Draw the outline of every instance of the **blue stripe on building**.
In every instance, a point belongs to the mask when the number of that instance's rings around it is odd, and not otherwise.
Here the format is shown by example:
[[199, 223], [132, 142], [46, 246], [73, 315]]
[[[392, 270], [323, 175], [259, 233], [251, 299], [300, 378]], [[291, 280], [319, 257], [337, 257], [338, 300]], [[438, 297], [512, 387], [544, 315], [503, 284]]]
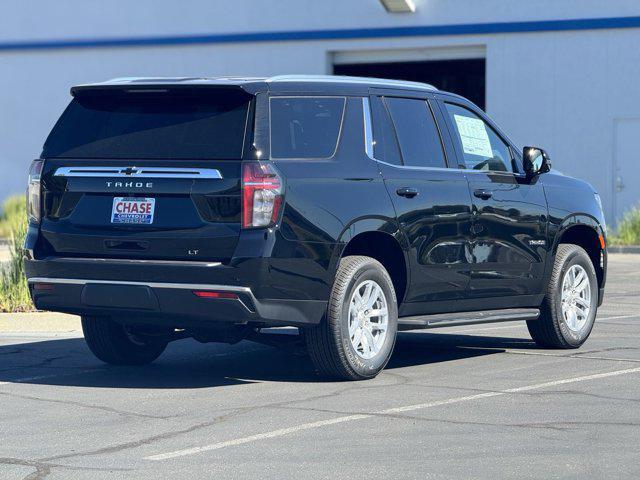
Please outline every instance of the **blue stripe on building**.
[[304, 41], [323, 40], [360, 39], [399, 37], [519, 33], [634, 28], [640, 27], [640, 16], [601, 18], [487, 23], [423, 26], [342, 29], [260, 32], [166, 36], [126, 37], [62, 40], [43, 40], [8, 42], [0, 42], [0, 51], [41, 50], [93, 48], [144, 47], [263, 42]]

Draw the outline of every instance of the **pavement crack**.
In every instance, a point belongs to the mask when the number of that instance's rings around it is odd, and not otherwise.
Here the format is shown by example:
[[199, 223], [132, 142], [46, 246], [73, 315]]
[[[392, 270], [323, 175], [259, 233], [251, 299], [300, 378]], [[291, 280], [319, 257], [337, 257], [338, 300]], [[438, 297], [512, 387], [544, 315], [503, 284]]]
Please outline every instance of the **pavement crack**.
[[35, 468], [35, 471], [26, 476], [23, 480], [39, 480], [43, 479], [51, 473], [51, 465], [46, 463], [37, 461], [25, 460], [14, 458], [10, 458], [6, 457], [4, 458], [0, 458], [0, 464], [20, 466], [30, 467]]
[[[15, 370], [19, 370], [39, 368], [50, 368], [48, 367], [57, 368], [52, 366], [52, 363], [57, 360], [71, 358], [71, 355], [62, 355], [64, 356], [49, 357], [42, 359], [38, 362], [27, 365], [16, 365], [8, 368], [0, 369], [0, 373], [7, 372]], [[19, 353], [25, 353], [24, 351]]]
[[151, 415], [128, 411], [92, 404], [68, 400], [53, 399], [41, 397], [20, 394], [8, 392], [0, 391], [0, 396], [4, 396], [29, 400], [51, 403], [75, 406], [89, 409], [98, 410], [123, 416], [153, 419], [159, 419], [164, 420], [178, 417], [176, 415], [169, 415], [165, 416], [155, 415]]
[[528, 392], [519, 392], [531, 396], [565, 395], [576, 395], [595, 398], [603, 400], [625, 402], [640, 403], [640, 398], [627, 398], [604, 395], [574, 390], [546, 390], [548, 391]]
[[217, 417], [210, 421], [199, 423], [183, 429], [150, 436], [137, 440], [82, 452], [76, 452], [60, 455], [52, 456], [40, 459], [40, 461], [48, 461], [105, 454], [109, 454], [148, 445], [159, 441], [171, 439], [189, 433], [216, 425], [238, 416], [262, 409], [284, 407], [298, 403], [325, 399], [335, 397], [353, 389], [374, 388], [382, 388], [390, 385], [373, 385], [369, 387], [361, 387], [355, 386], [338, 389], [329, 393], [293, 400], [289, 400], [253, 406], [239, 407], [228, 413]]
[[519, 423], [497, 422], [487, 422], [464, 420], [445, 419], [412, 415], [383, 412], [363, 411], [344, 411], [331, 409], [296, 407], [288, 407], [285, 406], [277, 408], [323, 413], [327, 413], [344, 416], [357, 415], [365, 415], [370, 417], [396, 419], [400, 420], [455, 425], [477, 426], [503, 428], [503, 427], [512, 428], [546, 429], [546, 430], [563, 431], [575, 430], [578, 426], [611, 426], [640, 427], [640, 423], [636, 422], [579, 421], [543, 422], [527, 422]]
[[488, 422], [476, 422], [468, 420], [459, 420], [425, 417], [410, 415], [384, 412], [364, 411], [358, 412], [316, 408], [294, 407], [280, 407], [278, 408], [323, 413], [328, 413], [347, 416], [352, 415], [365, 415], [370, 417], [394, 419], [409, 421], [415, 421], [427, 423], [436, 423], [456, 425], [486, 426], [497, 427], [530, 428], [540, 428], [554, 430], [568, 430], [552, 422], [544, 423], [510, 423]]
[[15, 348], [13, 349], [9, 349], [1, 351], [0, 350], [0, 355], [7, 355], [20, 354], [25, 352], [26, 350], [23, 348]]
[[563, 354], [549, 353], [543, 352], [523, 351], [505, 350], [505, 353], [514, 355], [533, 356], [538, 356], [560, 358], [585, 359], [593, 360], [621, 362], [636, 363], [640, 363], [640, 359], [634, 359], [614, 357], [594, 356], [586, 354], [588, 352], [581, 353]]
[[52, 470], [57, 468], [61, 469], [77, 471], [104, 471], [108, 472], [119, 471], [119, 472], [130, 471], [128, 469], [105, 467], [100, 468], [96, 467], [74, 466], [53, 463], [37, 460], [31, 460], [8, 457], [0, 457], [0, 464], [30, 467], [34, 468], [36, 470], [24, 477], [23, 480], [41, 480], [45, 478], [50, 474]]
[[80, 452], [76, 452], [60, 455], [52, 456], [40, 459], [42, 462], [69, 458], [82, 457], [104, 454], [110, 454], [151, 444], [158, 441], [170, 439], [181, 435], [186, 434], [221, 423], [231, 418], [244, 413], [250, 409], [246, 408], [244, 409], [237, 409], [224, 415], [219, 416], [209, 421], [196, 424], [183, 429], [150, 436], [137, 440], [91, 450]]

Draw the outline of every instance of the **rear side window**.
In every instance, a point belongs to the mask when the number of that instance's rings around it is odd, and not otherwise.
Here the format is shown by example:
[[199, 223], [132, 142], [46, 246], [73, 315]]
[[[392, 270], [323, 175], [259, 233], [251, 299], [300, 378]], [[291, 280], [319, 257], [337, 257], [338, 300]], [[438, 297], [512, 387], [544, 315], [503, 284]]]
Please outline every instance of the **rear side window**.
[[488, 171], [513, 172], [513, 166], [510, 148], [497, 134], [494, 130], [472, 111], [458, 105], [446, 103], [446, 107], [455, 131], [455, 137], [463, 154], [465, 167], [469, 169]]
[[226, 159], [241, 158], [251, 97], [241, 92], [229, 91], [215, 93], [202, 91], [187, 93], [165, 93], [83, 92], [73, 100], [52, 131], [45, 144], [43, 152], [44, 157], [118, 158], [199, 159]]
[[337, 148], [343, 119], [346, 101], [346, 97], [271, 97], [270, 102], [271, 158], [310, 158], [323, 159], [333, 157]]
[[424, 167], [446, 167], [445, 159], [441, 139], [431, 110], [426, 100], [388, 97], [384, 99], [394, 123], [404, 165]]

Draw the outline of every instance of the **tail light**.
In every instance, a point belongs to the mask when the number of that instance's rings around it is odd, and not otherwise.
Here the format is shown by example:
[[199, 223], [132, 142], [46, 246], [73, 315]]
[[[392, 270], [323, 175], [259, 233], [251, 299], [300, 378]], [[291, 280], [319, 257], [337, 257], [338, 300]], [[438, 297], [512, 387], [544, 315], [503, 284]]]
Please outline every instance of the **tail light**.
[[29, 222], [36, 224], [40, 222], [41, 214], [41, 182], [40, 182], [43, 165], [43, 160], [34, 160], [31, 164], [29, 171], [27, 193], [27, 210]]
[[245, 162], [242, 166], [242, 197], [243, 201], [242, 220], [243, 228], [267, 227], [276, 223], [282, 205], [283, 191], [283, 182], [281, 177], [274, 166], [268, 162]]

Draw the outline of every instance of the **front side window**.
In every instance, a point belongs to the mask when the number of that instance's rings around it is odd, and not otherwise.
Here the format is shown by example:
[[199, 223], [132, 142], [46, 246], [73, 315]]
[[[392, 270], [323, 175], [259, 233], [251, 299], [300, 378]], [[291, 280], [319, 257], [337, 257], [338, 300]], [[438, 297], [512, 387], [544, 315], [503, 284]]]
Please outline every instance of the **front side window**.
[[510, 147], [497, 135], [493, 129], [474, 113], [467, 109], [458, 105], [447, 103], [446, 107], [455, 131], [454, 138], [458, 143], [463, 155], [465, 167], [470, 169], [489, 171], [513, 172]]
[[445, 159], [441, 140], [431, 109], [425, 100], [417, 99], [386, 97], [385, 102], [394, 123], [404, 165], [408, 166], [431, 167], [446, 167]]
[[346, 101], [345, 97], [271, 97], [270, 102], [271, 158], [305, 158], [324, 159], [333, 157], [337, 148], [342, 124]]

